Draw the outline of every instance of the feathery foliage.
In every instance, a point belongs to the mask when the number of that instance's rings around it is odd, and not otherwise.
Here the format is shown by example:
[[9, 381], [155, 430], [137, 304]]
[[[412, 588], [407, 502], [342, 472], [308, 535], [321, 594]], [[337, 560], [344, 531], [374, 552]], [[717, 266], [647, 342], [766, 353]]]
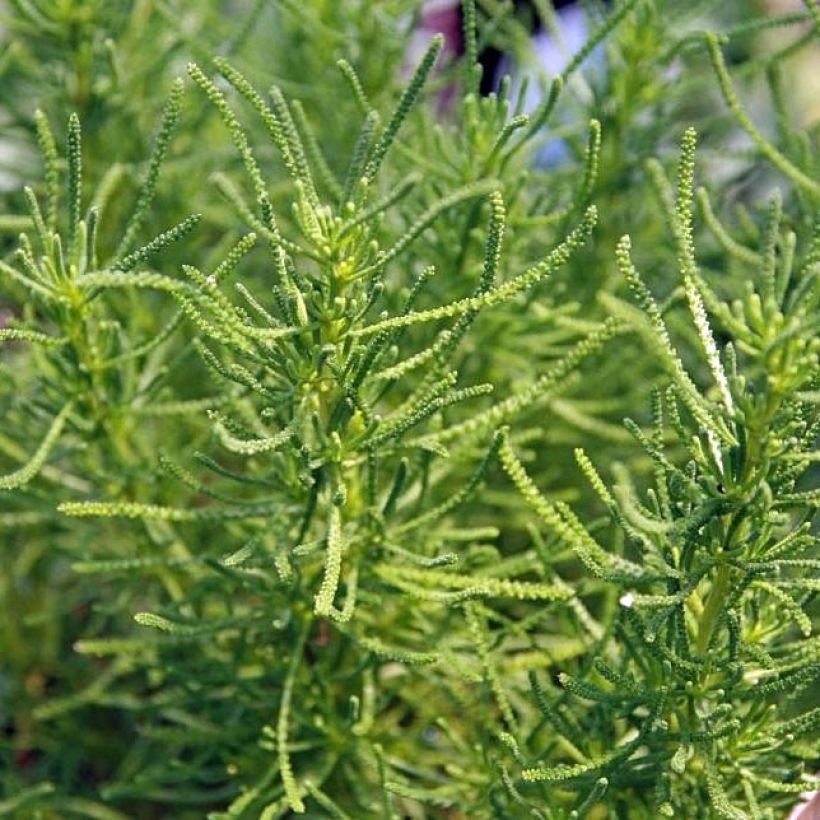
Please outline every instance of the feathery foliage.
[[[747, 14], [747, 5], [647, 0], [583, 4], [589, 39], [557, 75], [505, 80], [483, 96], [481, 55], [494, 46], [520, 69], [531, 64], [529, 25], [560, 36], [560, 17], [551, 3], [462, 2], [463, 57], [439, 34], [419, 47], [420, 2], [42, 3], [8, 0], [0, 33], [0, 156], [10, 156], [0, 195], [0, 521], [5, 543], [0, 555], [0, 815], [16, 817], [542, 817], [781, 817], [815, 784], [820, 762], [817, 487], [820, 233], [817, 128], [793, 125], [791, 60], [817, 51], [816, 3], [793, 15]], [[765, 80], [766, 101], [749, 93], [754, 78]]]

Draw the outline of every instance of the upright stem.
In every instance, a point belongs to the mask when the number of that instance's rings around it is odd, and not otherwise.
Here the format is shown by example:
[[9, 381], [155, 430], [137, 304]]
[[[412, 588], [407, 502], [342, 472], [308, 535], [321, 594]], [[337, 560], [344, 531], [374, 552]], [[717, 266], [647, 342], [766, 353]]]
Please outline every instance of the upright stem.
[[729, 564], [722, 564], [718, 569], [714, 584], [710, 592], [699, 621], [696, 647], [699, 654], [705, 653], [708, 649], [712, 635], [729, 589], [730, 569]]
[[311, 624], [311, 617], [307, 615], [301, 627], [282, 690], [281, 701], [276, 730], [277, 754], [280, 773], [286, 797], [291, 808], [296, 813], [304, 813], [305, 807], [301, 797], [300, 790], [294, 775], [288, 751], [288, 737], [290, 710], [291, 702], [296, 674], [300, 663]]

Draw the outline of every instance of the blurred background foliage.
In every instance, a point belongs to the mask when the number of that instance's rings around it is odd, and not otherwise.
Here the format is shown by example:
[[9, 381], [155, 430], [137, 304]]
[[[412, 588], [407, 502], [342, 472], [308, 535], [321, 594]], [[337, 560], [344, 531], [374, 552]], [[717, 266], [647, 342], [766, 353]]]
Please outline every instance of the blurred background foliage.
[[[595, 240], [508, 310], [483, 314], [458, 352], [456, 367], [469, 383], [492, 382], [496, 394], [475, 401], [476, 413], [519, 393], [563, 358], [605, 315], [600, 296], [625, 290], [612, 253], [620, 235], [631, 233], [637, 265], [662, 303], [676, 343], [700, 384], [708, 374], [687, 321], [671, 242], [647, 160], [673, 167], [685, 123], [701, 135], [697, 177], [704, 186], [697, 239], [701, 263], [732, 294], [745, 288], [740, 266], [708, 227], [708, 201], [741, 244], [758, 245], [767, 196], [781, 189], [786, 223], [802, 243], [810, 233], [813, 208], [760, 153], [726, 105], [700, 32], [718, 32], [741, 104], [783, 154], [817, 170], [818, 98], [805, 90], [820, 73], [814, 24], [804, 10], [767, 3], [648, 0], [608, 4], [583, 2], [594, 31], [624, 11], [602, 43], [605, 71], [574, 64], [546, 121], [523, 141], [528, 125], [505, 136], [517, 151], [499, 151], [497, 140], [517, 112], [514, 92], [476, 96], [466, 63], [446, 53], [374, 184], [383, 195], [401, 190], [401, 206], [388, 210], [379, 229], [383, 248], [404, 235], [415, 220], [462, 186], [488, 181], [502, 192], [509, 216], [500, 277], [509, 278], [545, 256], [592, 202], [601, 213]], [[123, 412], [103, 413], [87, 434], [66, 433], [37, 481], [18, 492], [0, 494], [0, 810], [19, 817], [197, 817], [222, 807], [263, 776], [257, 730], [274, 719], [256, 670], [264, 658], [283, 670], [277, 646], [216, 645], [222, 667], [196, 644], [172, 648], [162, 664], [76, 653], [75, 643], [134, 633], [132, 613], [183, 598], [189, 579], [161, 565], [135, 579], [116, 573], [91, 582], [71, 566], [87, 557], [185, 555], [181, 542], [210, 557], [238, 548], [249, 535], [243, 522], [185, 524], [182, 535], [164, 522], [76, 521], [55, 512], [55, 500], [112, 497], [172, 506], [189, 504], [190, 491], [156, 466], [158, 454], [207, 451], [213, 437], [205, 415], [139, 412], [134, 386], [113, 377], [99, 395]], [[191, 60], [205, 67], [223, 55], [262, 91], [276, 84], [293, 105], [302, 139], [321, 156], [320, 197], [335, 200], [367, 111], [389, 112], [407, 81], [424, 9], [415, 0], [208, 0], [189, 4], [181, 0], [5, 0], [0, 3], [0, 251], [9, 259], [18, 233], [30, 227], [22, 186], [44, 193], [35, 111], [45, 113], [64, 157], [66, 122], [76, 112], [83, 129], [83, 179], [88, 198], [106, 205], [97, 236], [102, 259], [113, 257], [143, 178], [166, 99]], [[620, 423], [625, 415], [647, 421], [651, 386], [663, 382], [660, 369], [637, 336], [620, 334], [515, 418], [517, 444], [538, 487], [552, 498], [566, 500], [614, 552], [623, 548], [596, 495], [581, 480], [572, 449], [602, 452], [604, 478], [620, 463], [640, 489], [652, 475], [651, 462]], [[158, 271], [172, 274], [184, 262], [210, 271], [248, 227], [225, 192], [251, 193], [240, 160], [214, 107], [187, 82], [154, 200], [139, 231], [143, 242], [198, 212], [204, 217], [193, 231], [150, 262]], [[393, 762], [404, 755], [410, 775], [419, 748], [430, 748], [429, 770], [443, 770], [447, 754], [433, 751], [435, 733], [453, 733], [462, 752], [460, 810], [400, 797], [401, 817], [519, 816], [490, 813], [496, 764], [482, 751], [491, 732], [467, 685], [458, 687], [427, 671], [386, 677], [377, 715]], [[412, 275], [432, 263], [438, 270], [421, 307], [446, 304], [473, 291], [481, 269], [488, 214], [480, 200], [466, 200], [442, 211], [404, 252], [387, 293], [395, 310]], [[5, 345], [0, 366], [0, 464], [9, 473], [37, 446], [60, 405], [61, 375], [23, 346]], [[534, 536], [529, 512], [495, 465], [486, 474], [487, 489], [446, 526], [503, 528], [470, 546], [480, 567], [483, 550], [500, 562], [531, 548]], [[479, 44], [509, 54], [517, 66], [533, 66], [528, 29], [551, 4], [479, 0]], [[192, 347], [193, 329], [185, 325], [170, 339], [148, 402], [201, 399], [209, 375]], [[258, 116], [230, 98], [259, 160], [282, 235], [295, 243], [294, 187]], [[108, 312], [137, 338], [149, 339], [167, 326], [177, 308], [161, 294], [106, 294]], [[579, 647], [561, 639], [567, 623], [556, 614], [536, 639], [503, 630], [511, 658], [531, 645], [570, 663]], [[308, 727], [327, 702], [325, 721], [360, 694], [343, 681], [332, 691], [300, 691], [297, 721]], [[5, 277], [0, 282], [0, 323], [24, 319], [36, 313], [22, 285]], [[483, 440], [461, 446], [447, 482], [466, 480], [487, 446]], [[241, 278], [254, 293], [266, 286], [265, 250], [259, 248], [240, 263]], [[539, 145], [560, 139], [566, 147], [560, 164], [541, 168], [533, 161]], [[196, 580], [202, 601], [226, 593], [204, 570]], [[323, 788], [332, 795], [350, 787], [351, 774], [339, 766]], [[415, 351], [434, 341], [424, 326], [407, 331]], [[515, 600], [501, 613], [511, 619], [537, 615]], [[598, 612], [614, 605], [593, 587], [586, 600]], [[217, 694], [201, 716], [195, 710], [203, 685]], [[548, 99], [552, 78], [533, 72], [530, 81]], [[600, 128], [600, 151], [591, 167], [588, 148]], [[320, 799], [309, 816], [335, 815]], [[351, 65], [362, 86], [358, 89], [338, 61]], [[440, 635], [448, 631], [447, 617], [435, 623]], [[568, 560], [567, 581], [580, 571]]]

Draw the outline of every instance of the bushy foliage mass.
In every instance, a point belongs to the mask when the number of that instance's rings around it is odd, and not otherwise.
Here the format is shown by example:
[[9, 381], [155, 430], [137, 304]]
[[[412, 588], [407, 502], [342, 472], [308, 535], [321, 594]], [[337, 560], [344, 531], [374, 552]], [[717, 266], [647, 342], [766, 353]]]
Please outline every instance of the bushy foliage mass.
[[[462, 58], [433, 37], [410, 65], [422, 4], [409, 0], [7, 1], [0, 19], [0, 311], [0, 816], [55, 818], [550, 818], [783, 818], [820, 767], [820, 678], [817, 442], [820, 431], [820, 159], [817, 126], [793, 109], [794, 61], [819, 50], [820, 6], [778, 16], [751, 3], [632, 0], [584, 4], [590, 40], [555, 78], [529, 72], [527, 13], [506, 0], [464, 0]], [[518, 72], [482, 96], [478, 55], [491, 46], [509, 54]], [[556, 32], [556, 11], [547, 0], [531, 4], [544, 30]]]

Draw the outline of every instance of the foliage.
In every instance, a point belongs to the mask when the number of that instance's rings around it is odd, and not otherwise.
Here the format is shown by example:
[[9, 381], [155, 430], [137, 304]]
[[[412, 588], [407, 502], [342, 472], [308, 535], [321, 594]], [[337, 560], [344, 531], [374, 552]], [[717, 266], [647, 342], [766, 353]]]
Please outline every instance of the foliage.
[[[621, 817], [782, 817], [811, 785], [820, 762], [817, 495], [820, 227], [816, 129], [792, 126], [786, 78], [793, 53], [817, 47], [819, 9], [778, 17], [721, 4], [636, 0], [586, 5], [591, 39], [558, 78], [540, 77], [542, 104], [525, 113], [525, 91], [509, 81], [482, 98], [475, 55], [495, 44], [527, 63], [526, 17], [506, 2], [463, 2], [465, 56], [456, 59], [435, 36], [412, 68], [405, 61], [420, 7], [417, 2], [14, 3], [4, 9], [0, 105], [6, 143], [28, 160], [16, 163], [2, 200], [0, 508], [0, 721], [0, 815], [27, 817]], [[749, 79], [764, 78], [776, 128], [762, 129]], [[561, 138], [566, 158], [548, 169], [533, 162], [541, 144]], [[594, 75], [584, 57], [604, 50], [607, 72]], [[546, 28], [556, 25], [551, 3], [534, 2]], [[786, 44], [761, 50], [759, 37], [774, 30]]]

